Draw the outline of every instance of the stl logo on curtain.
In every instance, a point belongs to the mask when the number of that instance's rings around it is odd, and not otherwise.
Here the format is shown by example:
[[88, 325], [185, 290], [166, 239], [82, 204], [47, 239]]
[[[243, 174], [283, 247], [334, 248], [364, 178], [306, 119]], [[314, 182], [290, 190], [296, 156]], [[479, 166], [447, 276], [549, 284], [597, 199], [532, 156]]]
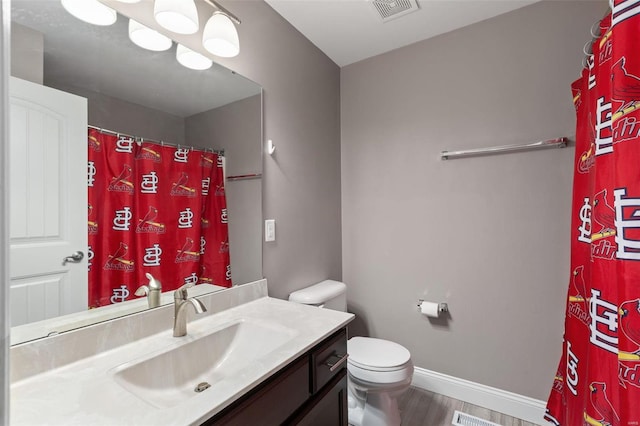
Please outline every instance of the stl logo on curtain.
[[151, 171], [150, 173], [142, 175], [142, 179], [140, 187], [140, 192], [144, 194], [157, 194], [158, 189], [159, 179], [155, 171]]
[[627, 197], [626, 188], [614, 189], [615, 207], [615, 226], [617, 229], [616, 239], [617, 247], [617, 251], [616, 255], [618, 259], [627, 260], [640, 260], [640, 198]]
[[610, 6], [612, 10], [612, 28], [618, 25], [624, 21], [633, 17], [640, 14], [640, 3], [636, 0], [610, 0]]
[[193, 284], [193, 285], [197, 284], [198, 280], [197, 274], [192, 272], [189, 276], [185, 277], [184, 278], [184, 284]]
[[163, 252], [162, 248], [161, 248], [160, 244], [156, 243], [153, 246], [145, 248], [145, 254], [143, 258], [143, 266], [148, 267], [157, 267], [161, 266], [161, 256]]
[[189, 149], [181, 148], [177, 148], [174, 153], [174, 161], [176, 162], [183, 163], [187, 163], [188, 159]]
[[202, 195], [205, 196], [209, 195], [209, 190], [211, 182], [211, 178], [210, 177], [206, 177], [206, 178], [202, 180]]
[[184, 210], [179, 212], [178, 224], [178, 228], [183, 229], [189, 229], [193, 228], [193, 221], [194, 213], [190, 210], [192, 209], [188, 207]]
[[89, 245], [87, 251], [87, 257], [88, 271], [91, 271], [91, 269], [93, 265], [93, 260], [95, 256], [95, 254], [91, 245]]
[[95, 166], [95, 162], [93, 161], [89, 161], [88, 164], [88, 171], [87, 169], [88, 175], [88, 186], [89, 188], [93, 187], [93, 186], [95, 182], [95, 177], [97, 173], [97, 170]]
[[112, 304], [124, 302], [129, 296], [130, 295], [130, 291], [128, 290], [127, 286], [123, 284], [120, 287], [112, 289], [112, 295], [110, 299], [110, 301]]
[[119, 136], [119, 137], [116, 143], [115, 151], [121, 153], [133, 153], [134, 140], [131, 138], [124, 136]]

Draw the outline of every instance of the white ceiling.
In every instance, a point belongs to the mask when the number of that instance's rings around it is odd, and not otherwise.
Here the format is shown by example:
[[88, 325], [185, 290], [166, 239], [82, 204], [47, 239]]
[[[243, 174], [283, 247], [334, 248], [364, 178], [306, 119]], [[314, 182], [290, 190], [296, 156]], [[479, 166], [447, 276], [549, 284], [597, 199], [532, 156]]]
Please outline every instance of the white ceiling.
[[384, 23], [369, 0], [266, 0], [267, 3], [338, 65], [343, 66], [377, 55], [481, 21], [528, 5], [541, 0], [418, 0], [419, 10]]

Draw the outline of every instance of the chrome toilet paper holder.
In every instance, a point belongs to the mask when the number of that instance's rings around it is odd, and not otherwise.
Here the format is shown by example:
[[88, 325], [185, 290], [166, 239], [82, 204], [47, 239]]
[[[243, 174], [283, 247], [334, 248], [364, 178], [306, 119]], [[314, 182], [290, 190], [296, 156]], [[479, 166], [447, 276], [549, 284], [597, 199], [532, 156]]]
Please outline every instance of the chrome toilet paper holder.
[[[438, 304], [438, 313], [444, 313], [449, 312], [448, 305], [447, 303], [443, 302], [442, 302]], [[419, 311], [421, 310], [421, 306], [424, 301], [424, 299], [419, 299], [417, 306], [417, 310]]]

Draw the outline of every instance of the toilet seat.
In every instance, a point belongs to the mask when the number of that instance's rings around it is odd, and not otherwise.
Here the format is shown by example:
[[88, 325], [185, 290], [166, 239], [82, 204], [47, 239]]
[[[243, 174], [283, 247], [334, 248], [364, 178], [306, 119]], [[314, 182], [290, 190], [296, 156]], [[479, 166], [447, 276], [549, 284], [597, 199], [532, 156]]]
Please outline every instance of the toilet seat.
[[376, 371], [391, 371], [401, 369], [410, 361], [410, 352], [405, 348], [397, 343], [381, 339], [364, 337], [353, 337], [347, 341], [347, 351], [349, 355], [348, 361], [353, 364], [365, 369]]
[[399, 344], [381, 339], [361, 337], [353, 337], [347, 342], [349, 357], [347, 362], [349, 375], [354, 379], [368, 383], [375, 386], [380, 385], [400, 384], [411, 380], [413, 369], [409, 351]]

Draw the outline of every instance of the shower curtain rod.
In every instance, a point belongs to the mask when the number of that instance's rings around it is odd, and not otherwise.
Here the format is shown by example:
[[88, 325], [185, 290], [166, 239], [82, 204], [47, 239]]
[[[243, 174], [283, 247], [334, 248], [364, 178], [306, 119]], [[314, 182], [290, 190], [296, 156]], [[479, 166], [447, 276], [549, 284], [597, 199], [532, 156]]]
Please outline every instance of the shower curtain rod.
[[121, 132], [114, 131], [91, 125], [88, 125], [88, 127], [99, 131], [117, 136], [124, 136], [132, 139], [140, 143], [144, 142], [153, 143], [158, 145], [171, 147], [178, 148], [182, 148], [206, 152], [210, 152], [224, 156], [224, 150], [220, 150], [211, 148], [204, 148], [185, 145], [176, 144], [159, 141], [152, 139], [145, 138], [134, 136]]
[[568, 137], [561, 137], [553, 139], [540, 141], [532, 143], [519, 145], [508, 145], [466, 150], [450, 151], [441, 151], [441, 159], [444, 160], [459, 158], [506, 153], [533, 150], [553, 148], [561, 148], [566, 147], [569, 141]]

